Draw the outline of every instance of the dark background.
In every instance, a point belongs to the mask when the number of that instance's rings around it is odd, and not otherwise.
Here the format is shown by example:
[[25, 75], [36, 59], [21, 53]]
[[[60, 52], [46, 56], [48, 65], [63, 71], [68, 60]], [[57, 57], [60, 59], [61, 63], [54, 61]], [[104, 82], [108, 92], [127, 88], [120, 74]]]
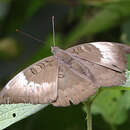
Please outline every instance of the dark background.
[[[50, 46], [53, 45], [52, 38], [52, 29], [51, 16], [55, 16], [56, 45], [64, 49], [71, 46], [86, 42], [106, 41], [119, 42], [125, 44], [129, 44], [130, 38], [130, 0], [119, 0], [115, 2], [114, 0], [69, 0], [36, 0], [24, 0], [20, 1], [14, 0], [1, 0], [0, 3], [0, 84], [1, 88], [17, 73], [24, 68], [38, 60], [51, 55]], [[87, 130], [86, 117], [84, 107], [82, 103], [78, 105], [65, 108], [57, 108], [50, 106], [39, 112], [23, 120], [18, 122], [7, 128], [7, 130], [35, 130], [33, 129], [42, 130], [40, 129], [49, 130], [53, 129], [58, 130]], [[111, 102], [112, 105], [117, 104], [113, 107], [109, 106], [105, 108], [105, 103], [101, 100], [97, 101], [103, 105], [95, 104], [98, 109], [97, 114], [94, 109], [93, 122], [93, 130], [120, 130], [122, 129], [129, 130], [129, 107], [126, 109], [124, 104], [119, 101], [125, 94], [118, 96], [117, 100], [113, 100], [113, 92], [106, 92], [110, 95], [107, 97], [102, 96], [102, 98], [106, 98], [105, 102]], [[37, 38], [43, 41], [42, 43], [23, 35], [20, 33], [15, 31], [17, 28], [32, 35]], [[113, 118], [115, 111], [119, 114], [119, 118]], [[125, 100], [129, 102], [129, 93]], [[125, 113], [126, 118], [122, 118], [124, 113]], [[121, 106], [122, 111], [118, 110]], [[130, 61], [128, 56], [128, 58], [128, 64]], [[109, 114], [106, 113], [111, 113], [111, 117]], [[101, 110], [103, 112], [98, 112]], [[116, 120], [121, 120], [119, 122]]]

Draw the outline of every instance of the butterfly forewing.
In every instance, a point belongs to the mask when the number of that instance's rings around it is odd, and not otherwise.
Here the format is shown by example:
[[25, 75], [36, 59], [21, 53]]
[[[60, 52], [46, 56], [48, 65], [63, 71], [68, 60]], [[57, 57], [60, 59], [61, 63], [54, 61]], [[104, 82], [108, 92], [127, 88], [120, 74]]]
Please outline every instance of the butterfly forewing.
[[57, 61], [53, 58], [55, 57], [49, 57], [37, 62], [26, 69], [22, 71], [13, 78], [4, 88], [1, 92], [0, 95], [0, 103], [25, 103], [40, 104], [49, 103], [55, 100], [56, 100], [57, 94], [57, 83], [58, 77], [57, 79], [58, 74], [58, 70]]
[[125, 51], [120, 45], [120, 44], [105, 42], [95, 42], [93, 43], [89, 43], [83, 44], [67, 49], [68, 52], [72, 53], [76, 57], [83, 61], [85, 65], [89, 68], [90, 71], [94, 76], [98, 84], [101, 86], [109, 87], [110, 86], [116, 86], [123, 85], [125, 82], [126, 81], [125, 72], [127, 64], [126, 63]]
[[82, 45], [75, 46], [68, 49], [66, 50], [77, 55], [77, 57], [78, 57], [85, 60], [89, 61], [93, 63], [101, 65], [105, 67], [107, 67], [116, 71], [117, 71], [121, 72], [126, 70], [126, 59], [124, 50], [120, 47], [119, 48], [118, 44], [107, 42], [91, 42], [93, 43], [80, 44]]

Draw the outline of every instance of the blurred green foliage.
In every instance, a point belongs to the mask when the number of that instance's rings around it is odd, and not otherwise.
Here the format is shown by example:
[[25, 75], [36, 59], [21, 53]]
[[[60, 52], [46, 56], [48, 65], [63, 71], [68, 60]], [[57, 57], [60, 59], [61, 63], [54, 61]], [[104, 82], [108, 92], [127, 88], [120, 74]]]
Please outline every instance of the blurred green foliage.
[[[44, 8], [48, 5], [68, 6], [67, 14], [63, 15], [56, 26], [56, 45], [62, 48], [66, 48], [83, 42], [100, 41], [107, 41], [118, 42], [126, 44], [130, 44], [130, 0], [73, 0], [69, 1], [65, 0], [29, 0], [24, 0], [20, 1], [16, 0], [0, 0], [0, 60], [3, 61], [3, 59], [7, 61], [16, 58], [18, 58], [18, 54], [21, 50], [20, 45], [19, 47], [19, 41], [16, 42], [17, 38], [11, 37], [15, 32], [16, 28], [22, 28], [31, 18], [37, 14], [38, 10]], [[93, 129], [100, 130], [118, 130], [124, 129], [129, 130], [129, 125], [127, 125], [130, 120], [129, 112], [130, 104], [130, 91], [120, 89], [103, 89], [96, 98], [92, 106], [93, 118]], [[44, 129], [48, 130], [52, 129], [61, 130], [86, 130], [85, 112], [84, 114], [85, 109], [83, 105], [79, 105], [66, 108], [55, 108], [51, 106], [48, 107], [37, 114], [13, 125], [6, 129], [11, 130], [11, 129], [15, 130], [19, 129], [29, 130], [40, 129], [38, 130]], [[33, 58], [25, 64], [32, 63], [44, 57], [51, 55], [50, 51], [50, 47], [52, 44], [52, 35], [50, 32], [46, 37], [45, 43], [43, 47], [39, 48], [38, 52], [34, 53]], [[130, 58], [128, 55], [128, 70], [130, 66]], [[7, 40], [11, 40], [4, 43], [4, 48], [1, 41], [5, 41]], [[21, 42], [25, 41], [20, 41]]]

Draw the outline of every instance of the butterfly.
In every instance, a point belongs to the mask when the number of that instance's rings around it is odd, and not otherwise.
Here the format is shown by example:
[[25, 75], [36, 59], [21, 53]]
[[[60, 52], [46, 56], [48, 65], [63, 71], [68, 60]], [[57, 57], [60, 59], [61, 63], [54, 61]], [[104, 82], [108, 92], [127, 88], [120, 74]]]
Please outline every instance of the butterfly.
[[78, 104], [83, 101], [85, 101], [90, 97], [96, 93], [97, 89], [102, 86], [107, 87], [114, 86], [118, 86], [124, 84], [126, 80], [125, 76], [125, 72], [127, 68], [127, 64], [125, 55], [130, 53], [130, 46], [122, 44], [109, 42], [90, 42], [92, 43], [87, 43], [79, 45], [63, 50], [55, 46], [52, 46], [51, 49], [53, 56], [48, 57], [41, 60], [37, 62], [26, 68], [15, 76], [14, 78], [10, 80], [0, 92], [0, 104], [8, 104], [6, 103], [15, 104], [20, 103], [43, 104], [51, 104], [55, 106], [68, 106], [72, 104]]

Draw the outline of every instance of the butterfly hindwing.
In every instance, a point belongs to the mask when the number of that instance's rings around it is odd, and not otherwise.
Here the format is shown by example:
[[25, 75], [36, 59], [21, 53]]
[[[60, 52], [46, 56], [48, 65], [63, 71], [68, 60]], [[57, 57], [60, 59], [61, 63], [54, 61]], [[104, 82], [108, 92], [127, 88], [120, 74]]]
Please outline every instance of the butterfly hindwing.
[[71, 101], [72, 104], [78, 104], [83, 101], [87, 100], [88, 98], [96, 93], [96, 88], [98, 88], [95, 83], [93, 83], [91, 79], [87, 78], [83, 78], [82, 76], [79, 76], [77, 72], [73, 71], [73, 69], [71, 69], [65, 64], [61, 64], [59, 70], [58, 87], [58, 95], [57, 100], [53, 103], [51, 103], [55, 106], [69, 106]]
[[85, 63], [89, 69], [90, 71], [94, 76], [96, 80], [100, 87], [104, 87], [117, 86], [123, 85], [125, 82], [126, 81], [125, 72], [119, 72], [108, 68], [94, 63], [87, 61], [85, 61]]
[[91, 95], [95, 94], [96, 90], [99, 86], [95, 79], [93, 75], [90, 71], [88, 67], [79, 59], [75, 57], [68, 52], [62, 50], [56, 47], [55, 46], [56, 53], [54, 53], [54, 56], [57, 57], [59, 65], [58, 78], [58, 91], [57, 100], [53, 103], [51, 103], [55, 106], [69, 106], [70, 104], [70, 102], [74, 104], [77, 104], [88, 99]]

